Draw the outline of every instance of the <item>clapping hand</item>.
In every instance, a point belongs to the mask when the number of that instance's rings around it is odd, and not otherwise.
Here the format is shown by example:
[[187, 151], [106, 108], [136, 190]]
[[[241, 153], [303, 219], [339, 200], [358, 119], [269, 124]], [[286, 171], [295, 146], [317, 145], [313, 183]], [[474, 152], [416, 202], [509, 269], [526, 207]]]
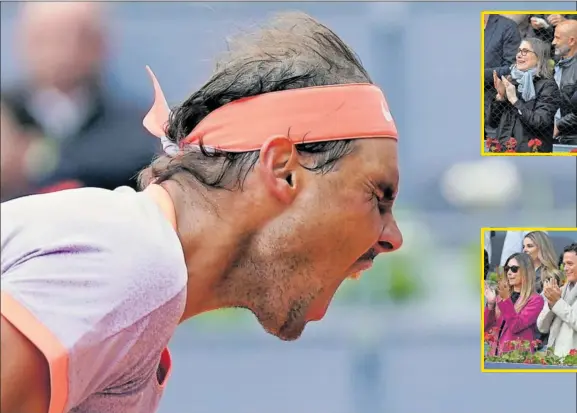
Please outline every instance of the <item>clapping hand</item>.
[[485, 287], [485, 291], [484, 294], [487, 302], [491, 307], [494, 306], [494, 305], [496, 301], [496, 294], [494, 290], [488, 285], [486, 283]]
[[508, 99], [511, 104], [515, 104], [518, 100], [516, 92], [516, 88], [507, 78], [503, 77], [502, 82], [504, 86], [507, 99]]
[[552, 14], [547, 17], [547, 20], [551, 25], [556, 26], [563, 21], [566, 20], [565, 17], [559, 14]]
[[555, 278], [548, 279], [544, 283], [543, 294], [547, 300], [550, 308], [552, 308], [561, 298], [561, 291], [559, 287]]
[[501, 279], [498, 284], [498, 294], [501, 299], [504, 300], [510, 297], [511, 293], [509, 284], [507, 279]]
[[503, 98], [503, 100], [506, 96], [506, 92], [505, 87], [503, 83], [499, 77], [496, 71], [493, 71], [494, 88], [497, 90], [497, 97], [499, 98]]
[[539, 30], [545, 27], [545, 26], [542, 21], [542, 19], [535, 17], [531, 17], [530, 21], [533, 28], [533, 29], [538, 30]]

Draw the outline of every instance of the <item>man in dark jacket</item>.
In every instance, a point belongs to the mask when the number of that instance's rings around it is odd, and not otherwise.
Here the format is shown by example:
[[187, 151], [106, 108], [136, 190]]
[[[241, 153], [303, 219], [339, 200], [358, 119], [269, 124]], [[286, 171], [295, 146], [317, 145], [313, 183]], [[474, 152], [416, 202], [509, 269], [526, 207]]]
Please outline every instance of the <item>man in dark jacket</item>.
[[577, 20], [565, 20], [556, 26], [553, 42], [557, 63], [555, 67], [555, 80], [559, 87], [561, 94], [561, 99], [560, 108], [556, 115], [554, 135], [561, 143], [566, 144], [577, 145], [577, 112], [573, 100], [577, 92], [577, 59], [575, 56], [577, 53]]
[[38, 188], [49, 187], [65, 182], [74, 181], [80, 186], [90, 186], [110, 189], [124, 185], [136, 186], [135, 175], [149, 163], [158, 148], [157, 140], [147, 136], [140, 122], [145, 111], [129, 103], [122, 103], [110, 96], [100, 80], [107, 49], [104, 24], [106, 20], [102, 4], [67, 2], [63, 3], [28, 3], [22, 6], [17, 36], [27, 76], [19, 83], [2, 92], [4, 102], [21, 128], [36, 137], [34, 147], [43, 149], [35, 152], [35, 168], [28, 178], [30, 186]]
[[[521, 38], [515, 22], [500, 15], [495, 14], [491, 15], [485, 15], [484, 44], [484, 102], [485, 116], [487, 115], [489, 106], [497, 94], [493, 84], [493, 71], [496, 71], [499, 77], [509, 75], [511, 65], [515, 62], [515, 58], [521, 41]], [[495, 137], [495, 129], [489, 126], [486, 121], [485, 127], [486, 131], [485, 136]]]

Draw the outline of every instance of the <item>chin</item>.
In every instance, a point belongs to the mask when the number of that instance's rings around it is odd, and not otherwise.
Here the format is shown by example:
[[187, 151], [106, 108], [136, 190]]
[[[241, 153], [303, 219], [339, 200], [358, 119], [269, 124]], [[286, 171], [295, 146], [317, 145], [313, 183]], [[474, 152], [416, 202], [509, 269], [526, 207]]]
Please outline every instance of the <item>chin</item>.
[[294, 321], [289, 325], [285, 324], [279, 328], [272, 328], [269, 326], [262, 325], [266, 332], [278, 338], [283, 341], [295, 341], [301, 337], [307, 323], [298, 323]]

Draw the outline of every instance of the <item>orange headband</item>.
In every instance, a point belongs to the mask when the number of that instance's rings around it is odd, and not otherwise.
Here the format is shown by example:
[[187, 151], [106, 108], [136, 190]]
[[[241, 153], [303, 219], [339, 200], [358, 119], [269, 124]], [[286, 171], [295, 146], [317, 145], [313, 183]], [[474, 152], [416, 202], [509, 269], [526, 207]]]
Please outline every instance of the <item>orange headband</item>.
[[[241, 152], [259, 150], [266, 140], [274, 136], [286, 136], [296, 144], [351, 139], [374, 138], [398, 138], [397, 130], [382, 91], [378, 87], [371, 84], [348, 84], [330, 86], [310, 87], [262, 94], [254, 97], [243, 98], [227, 104], [213, 111], [202, 120], [187, 137], [181, 140], [180, 149], [189, 144], [197, 145], [201, 142], [208, 147], [230, 152]], [[169, 110], [165, 97], [153, 72], [147, 66], [155, 91], [154, 105], [144, 119], [143, 124], [152, 134], [161, 138], [166, 152], [178, 152], [178, 148], [165, 138], [165, 128], [169, 118]]]

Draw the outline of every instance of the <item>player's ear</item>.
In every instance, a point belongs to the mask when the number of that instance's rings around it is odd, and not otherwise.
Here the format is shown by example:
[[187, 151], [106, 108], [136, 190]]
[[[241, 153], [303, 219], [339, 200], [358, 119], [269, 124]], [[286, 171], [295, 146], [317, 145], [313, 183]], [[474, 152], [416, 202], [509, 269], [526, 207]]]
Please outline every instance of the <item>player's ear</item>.
[[263, 182], [269, 192], [280, 201], [287, 204], [292, 202], [298, 191], [298, 185], [297, 172], [301, 167], [299, 162], [298, 153], [294, 144], [290, 139], [284, 136], [275, 136], [268, 139], [262, 146], [260, 151], [258, 168], [263, 180]]

